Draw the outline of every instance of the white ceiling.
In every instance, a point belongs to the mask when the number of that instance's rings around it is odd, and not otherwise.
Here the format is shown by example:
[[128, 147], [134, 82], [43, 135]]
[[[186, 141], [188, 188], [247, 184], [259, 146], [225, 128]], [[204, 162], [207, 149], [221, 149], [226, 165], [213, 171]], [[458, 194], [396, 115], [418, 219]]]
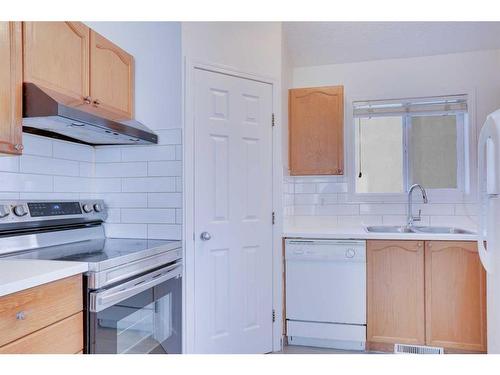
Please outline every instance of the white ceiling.
[[284, 29], [291, 60], [292, 66], [308, 66], [355, 62], [384, 59], [413, 57], [500, 48], [500, 22], [284, 22]]

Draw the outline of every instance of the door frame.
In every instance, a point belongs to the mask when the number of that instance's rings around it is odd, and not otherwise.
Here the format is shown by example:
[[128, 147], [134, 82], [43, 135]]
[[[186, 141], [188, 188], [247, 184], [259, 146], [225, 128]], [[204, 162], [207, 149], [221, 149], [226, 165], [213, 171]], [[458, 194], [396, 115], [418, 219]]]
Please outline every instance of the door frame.
[[[194, 133], [194, 120], [195, 70], [198, 69], [266, 83], [271, 85], [272, 91], [272, 111], [275, 117], [275, 125], [272, 131], [272, 207], [275, 214], [275, 223], [273, 227], [272, 252], [272, 278], [273, 282], [272, 301], [275, 318], [272, 331], [272, 345], [273, 351], [280, 351], [282, 347], [283, 335], [282, 313], [283, 309], [282, 292], [283, 288], [282, 239], [282, 222], [283, 218], [282, 195], [283, 174], [281, 148], [281, 91], [279, 83], [276, 79], [242, 71], [228, 66], [197, 60], [185, 56], [183, 80], [183, 130], [182, 134], [183, 148], [183, 254], [184, 264], [183, 291], [183, 319], [182, 332], [184, 353], [194, 353], [195, 337], [195, 302], [194, 287], [195, 283], [194, 266], [195, 237], [194, 230]], [[269, 319], [273, 318], [270, 311]], [[268, 125], [271, 126], [271, 118]]]

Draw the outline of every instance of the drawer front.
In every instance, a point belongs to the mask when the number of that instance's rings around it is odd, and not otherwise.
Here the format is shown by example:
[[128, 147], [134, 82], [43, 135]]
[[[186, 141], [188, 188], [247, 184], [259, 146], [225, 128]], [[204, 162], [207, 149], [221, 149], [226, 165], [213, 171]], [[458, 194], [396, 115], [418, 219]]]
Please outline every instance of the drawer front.
[[73, 354], [82, 352], [83, 344], [83, 313], [80, 312], [74, 315], [40, 330], [19, 339], [0, 348], [0, 354]]
[[82, 275], [77, 275], [60, 280], [1, 297], [0, 298], [0, 346], [4, 345], [43, 328], [79, 312], [83, 310], [82, 281]]

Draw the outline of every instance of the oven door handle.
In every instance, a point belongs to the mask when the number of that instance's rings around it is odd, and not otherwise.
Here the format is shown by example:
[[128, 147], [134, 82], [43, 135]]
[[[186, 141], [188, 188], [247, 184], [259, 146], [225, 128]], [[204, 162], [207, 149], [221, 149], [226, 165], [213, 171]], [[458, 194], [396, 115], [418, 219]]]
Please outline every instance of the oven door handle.
[[148, 274], [136, 279], [109, 289], [101, 291], [91, 292], [89, 300], [89, 310], [92, 312], [99, 312], [144, 291], [171, 279], [180, 277], [182, 274], [182, 270], [181, 263], [177, 263]]

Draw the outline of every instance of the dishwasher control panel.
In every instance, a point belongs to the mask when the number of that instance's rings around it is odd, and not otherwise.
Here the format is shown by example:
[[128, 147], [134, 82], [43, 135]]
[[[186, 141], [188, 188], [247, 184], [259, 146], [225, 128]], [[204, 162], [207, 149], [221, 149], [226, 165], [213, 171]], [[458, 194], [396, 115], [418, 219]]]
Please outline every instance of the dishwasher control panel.
[[362, 240], [318, 240], [296, 239], [287, 239], [285, 243], [285, 260], [318, 260], [337, 261], [362, 262], [366, 262], [366, 241]]

